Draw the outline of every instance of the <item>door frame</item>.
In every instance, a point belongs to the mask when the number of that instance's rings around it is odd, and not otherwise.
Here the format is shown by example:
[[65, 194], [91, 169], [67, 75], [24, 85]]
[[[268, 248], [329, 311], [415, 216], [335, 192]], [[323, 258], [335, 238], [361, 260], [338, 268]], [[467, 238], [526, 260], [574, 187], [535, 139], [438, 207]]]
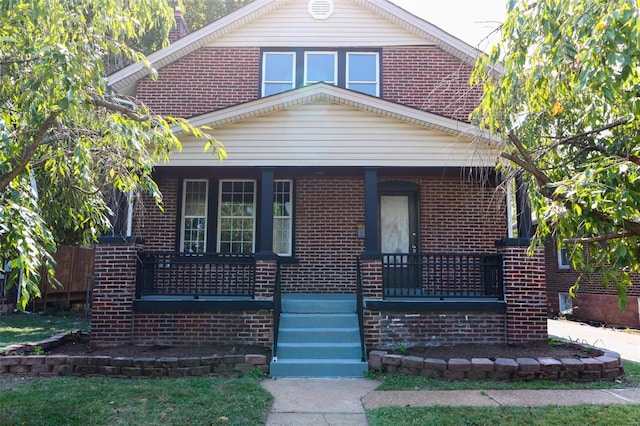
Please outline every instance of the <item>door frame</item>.
[[420, 259], [420, 232], [419, 185], [412, 182], [392, 181], [378, 183], [378, 230], [378, 243], [380, 252], [382, 245], [381, 212], [381, 196], [408, 196], [409, 234], [409, 250], [406, 256], [401, 257], [406, 263], [403, 267], [392, 274], [392, 269], [383, 267], [383, 283], [385, 296], [419, 295], [422, 291], [422, 271]]

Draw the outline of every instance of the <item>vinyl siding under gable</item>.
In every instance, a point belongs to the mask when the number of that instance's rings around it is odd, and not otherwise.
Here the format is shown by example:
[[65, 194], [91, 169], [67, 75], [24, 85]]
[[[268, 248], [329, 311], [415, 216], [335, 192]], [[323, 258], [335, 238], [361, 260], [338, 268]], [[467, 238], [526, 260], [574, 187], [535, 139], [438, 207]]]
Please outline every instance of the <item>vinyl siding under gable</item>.
[[[494, 166], [498, 152], [496, 147], [471, 141], [467, 136], [457, 136], [364, 111], [324, 100], [299, 105], [288, 109], [213, 128], [212, 134], [225, 145], [229, 157], [221, 165], [228, 166], [364, 166], [449, 167]], [[171, 156], [170, 165], [191, 167], [221, 164], [210, 155], [203, 152], [203, 142], [192, 138], [183, 138], [183, 151]]]
[[328, 19], [320, 20], [312, 18], [307, 11], [308, 7], [308, 0], [292, 0], [276, 10], [211, 42], [209, 46], [213, 47], [228, 46], [254, 46], [258, 44], [263, 47], [351, 47], [425, 45], [433, 44], [400, 27], [369, 10], [349, 0], [334, 0], [334, 12]]

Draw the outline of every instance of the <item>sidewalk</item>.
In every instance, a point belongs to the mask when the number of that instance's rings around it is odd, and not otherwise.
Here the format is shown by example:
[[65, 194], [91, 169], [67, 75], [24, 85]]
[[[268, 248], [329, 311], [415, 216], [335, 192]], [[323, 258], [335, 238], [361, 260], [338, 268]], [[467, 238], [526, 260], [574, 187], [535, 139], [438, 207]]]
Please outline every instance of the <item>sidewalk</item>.
[[[375, 391], [378, 381], [363, 379], [278, 379], [262, 381], [262, 386], [275, 397], [275, 401], [267, 420], [267, 426], [302, 425], [356, 426], [367, 425], [366, 410], [385, 406], [410, 407], [439, 405], [448, 406], [500, 406], [505, 405], [522, 407], [552, 405], [599, 404], [640, 404], [640, 388], [588, 390], [500, 390], [436, 391]], [[640, 335], [602, 327], [595, 327], [571, 321], [549, 320], [549, 334], [615, 351], [624, 359], [640, 362]]]
[[640, 389], [565, 390], [503, 390], [433, 391], [375, 391], [378, 381], [363, 379], [278, 379], [262, 381], [262, 386], [274, 396], [275, 401], [266, 423], [267, 426], [320, 425], [350, 425], [359, 426], [368, 424], [364, 410], [387, 406], [406, 407], [414, 407], [440, 405], [445, 406], [491, 406], [495, 407], [504, 405], [525, 407], [551, 405], [601, 404], [640, 404]]
[[550, 320], [548, 322], [548, 335], [563, 338], [573, 341], [607, 349], [619, 353], [623, 359], [640, 362], [640, 334], [636, 329], [632, 332], [604, 327], [595, 327], [584, 323], [564, 320]]

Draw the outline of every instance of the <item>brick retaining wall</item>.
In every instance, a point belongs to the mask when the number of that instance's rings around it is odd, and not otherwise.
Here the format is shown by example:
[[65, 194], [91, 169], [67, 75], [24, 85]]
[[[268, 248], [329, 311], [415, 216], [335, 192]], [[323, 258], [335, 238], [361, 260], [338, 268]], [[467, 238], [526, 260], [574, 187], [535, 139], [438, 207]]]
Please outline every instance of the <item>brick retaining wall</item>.
[[595, 348], [590, 348], [589, 357], [581, 358], [563, 358], [559, 360], [550, 357], [530, 358], [498, 358], [494, 360], [486, 358], [474, 358], [470, 359], [454, 358], [448, 360], [391, 354], [385, 351], [372, 351], [369, 355], [369, 370], [382, 372], [451, 380], [460, 380], [464, 379], [475, 380], [483, 379], [504, 380], [564, 380], [585, 382], [603, 380], [613, 380], [625, 374], [619, 354], [605, 349]]

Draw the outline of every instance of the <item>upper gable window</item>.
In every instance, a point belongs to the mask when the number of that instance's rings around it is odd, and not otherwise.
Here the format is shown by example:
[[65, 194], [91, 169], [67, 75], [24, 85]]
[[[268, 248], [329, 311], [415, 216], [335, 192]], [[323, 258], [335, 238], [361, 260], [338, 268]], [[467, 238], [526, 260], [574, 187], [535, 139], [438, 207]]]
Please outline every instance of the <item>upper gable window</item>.
[[346, 86], [347, 88], [374, 96], [379, 96], [379, 68], [378, 53], [366, 52], [349, 52], [347, 55]]
[[262, 59], [262, 73], [261, 92], [262, 96], [268, 96], [306, 85], [321, 82], [334, 85], [374, 96], [381, 96], [381, 80], [380, 51], [339, 49], [335, 51], [329, 51], [318, 49], [291, 48], [285, 49], [263, 50]]
[[305, 64], [304, 68], [305, 74], [304, 83], [305, 85], [319, 82], [323, 82], [329, 84], [337, 84], [337, 52], [305, 52]]
[[265, 52], [263, 58], [263, 77], [262, 90], [263, 96], [266, 96], [286, 91], [295, 87], [295, 60], [296, 56], [295, 52]]

